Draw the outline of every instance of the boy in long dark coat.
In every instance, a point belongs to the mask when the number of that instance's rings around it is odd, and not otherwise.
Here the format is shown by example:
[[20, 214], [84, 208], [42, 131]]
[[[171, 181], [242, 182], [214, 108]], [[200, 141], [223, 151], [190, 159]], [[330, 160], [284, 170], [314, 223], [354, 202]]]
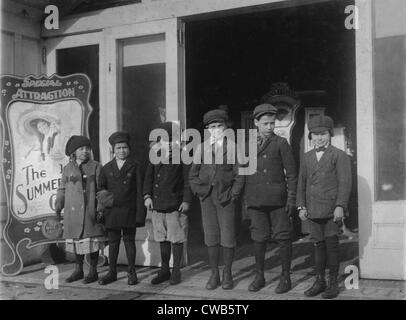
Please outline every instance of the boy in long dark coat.
[[97, 162], [91, 159], [91, 146], [90, 141], [87, 137], [74, 135], [68, 141], [66, 145], [65, 152], [70, 161], [63, 169], [60, 188], [58, 188], [56, 202], [56, 212], [59, 218], [63, 209], [64, 211], [64, 232], [63, 236], [66, 240], [66, 250], [75, 254], [76, 260], [75, 271], [65, 281], [69, 283], [84, 278], [83, 269], [84, 254], [90, 254], [90, 263], [89, 274], [83, 279], [85, 284], [94, 282], [98, 280], [97, 266], [99, 251], [104, 248], [105, 239], [103, 226], [97, 222], [96, 217], [97, 204], [96, 195], [99, 189], [98, 180], [101, 169], [101, 165]]
[[277, 109], [271, 104], [261, 104], [254, 109], [253, 114], [255, 124], [258, 128], [257, 159], [257, 171], [252, 175], [247, 175], [245, 191], [248, 211], [251, 219], [251, 237], [254, 242], [254, 248], [256, 268], [256, 275], [254, 280], [249, 286], [249, 291], [257, 291], [265, 286], [264, 271], [264, 263], [266, 248], [266, 243], [269, 238], [271, 225], [274, 236], [280, 247], [280, 257], [282, 265], [282, 272], [279, 283], [275, 291], [279, 294], [284, 293], [291, 289], [290, 273], [292, 250], [292, 224], [290, 219], [295, 208], [295, 202], [297, 182], [297, 174], [295, 161], [290, 147], [286, 139], [278, 136], [274, 132]]
[[142, 192], [142, 175], [140, 171], [140, 166], [133, 160], [129, 158], [130, 154], [129, 142], [130, 138], [127, 132], [115, 132], [109, 138], [115, 157], [102, 168], [100, 176], [100, 188], [108, 191], [113, 194], [113, 206], [104, 211], [105, 225], [107, 231], [109, 247], [109, 271], [99, 282], [102, 286], [117, 280], [117, 272], [116, 267], [120, 244], [121, 236], [123, 237], [128, 263], [128, 285], [134, 285], [138, 283], [135, 267], [136, 251], [135, 242], [136, 228], [144, 226], [146, 213], [143, 205]]
[[[158, 141], [159, 146], [167, 143], [168, 149], [168, 163], [149, 164], [145, 175], [143, 192], [144, 198], [144, 204], [148, 210], [152, 210], [152, 220], [154, 235], [154, 239], [160, 243], [161, 261], [161, 269], [156, 276], [152, 279], [151, 284], [158, 284], [170, 279], [170, 284], [174, 285], [181, 282], [181, 274], [180, 270], [184, 244], [187, 240], [187, 235], [186, 231], [188, 223], [187, 215], [192, 199], [192, 194], [189, 186], [188, 175], [189, 171], [186, 165], [181, 163], [177, 164], [172, 162], [171, 151], [172, 153], [172, 126], [176, 126], [176, 123], [166, 122], [158, 127], [164, 130], [168, 133], [169, 141]], [[171, 274], [169, 267], [171, 252], [173, 252], [173, 269]]]
[[[190, 170], [189, 179], [192, 190], [200, 199], [205, 243], [208, 248], [209, 262], [211, 269], [211, 275], [206, 285], [206, 289], [211, 290], [217, 288], [220, 284], [220, 279], [218, 267], [219, 262], [220, 246], [222, 247], [223, 251], [224, 264], [222, 286], [223, 289], [232, 289], [234, 286], [232, 275], [232, 264], [234, 257], [236, 243], [235, 226], [235, 214], [236, 206], [235, 201], [240, 197], [245, 181], [244, 176], [238, 174], [238, 170], [239, 166], [237, 162], [229, 163], [228, 158], [234, 155], [229, 151], [233, 150], [235, 142], [224, 138], [224, 132], [227, 127], [228, 115], [224, 110], [215, 109], [208, 112], [204, 115], [203, 120], [204, 124], [212, 136], [200, 145], [197, 154], [203, 158], [201, 164], [194, 162]], [[212, 157], [217, 158], [210, 163], [205, 163], [205, 160]]]
[[[305, 220], [309, 219], [311, 239], [314, 243], [315, 253], [316, 279], [312, 287], [305, 291], [305, 295], [311, 297], [323, 292], [322, 297], [330, 299], [336, 297], [339, 292], [337, 279], [339, 270], [339, 232], [349, 199], [351, 188], [351, 172], [350, 161], [345, 152], [331, 145], [331, 139], [333, 127], [333, 120], [327, 116], [315, 116], [310, 119], [308, 126], [309, 130], [309, 138], [313, 141], [315, 148], [304, 155], [301, 163], [298, 186], [297, 203], [300, 219]], [[326, 263], [329, 268], [329, 281], [326, 287], [325, 274]]]

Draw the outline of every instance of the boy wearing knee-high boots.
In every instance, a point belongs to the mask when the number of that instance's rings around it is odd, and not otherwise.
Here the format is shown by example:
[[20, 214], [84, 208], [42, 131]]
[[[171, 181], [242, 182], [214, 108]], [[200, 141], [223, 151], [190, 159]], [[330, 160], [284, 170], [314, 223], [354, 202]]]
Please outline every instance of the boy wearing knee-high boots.
[[[236, 200], [240, 197], [245, 180], [244, 176], [238, 173], [239, 166], [235, 152], [235, 142], [225, 137], [225, 130], [227, 129], [228, 115], [224, 110], [216, 109], [206, 113], [203, 118], [204, 125], [210, 134], [210, 139], [206, 139], [199, 147], [193, 164], [190, 170], [189, 179], [192, 190], [200, 199], [204, 237], [208, 252], [209, 262], [211, 269], [211, 274], [205, 288], [211, 290], [215, 289], [220, 285], [219, 266], [220, 246], [223, 251], [224, 265], [223, 276], [221, 284], [223, 289], [232, 289], [234, 285], [232, 274], [232, 265], [236, 246], [235, 223]], [[215, 161], [206, 161], [210, 159]]]
[[295, 207], [295, 202], [297, 182], [297, 174], [295, 161], [290, 147], [286, 139], [278, 136], [274, 132], [277, 108], [270, 104], [261, 104], [254, 109], [253, 113], [255, 125], [258, 129], [257, 154], [257, 171], [252, 175], [247, 175], [245, 192], [248, 210], [251, 220], [250, 229], [251, 237], [254, 242], [255, 268], [255, 277], [248, 290], [254, 292], [259, 290], [265, 286], [264, 269], [264, 264], [267, 240], [269, 240], [271, 226], [273, 234], [279, 245], [279, 255], [282, 267], [282, 272], [275, 293], [280, 294], [285, 293], [291, 289], [290, 271], [292, 254], [292, 228], [291, 217]]
[[[181, 265], [182, 261], [184, 244], [187, 240], [187, 233], [188, 219], [186, 213], [188, 212], [192, 198], [192, 194], [189, 186], [188, 175], [188, 168], [185, 164], [179, 163], [173, 163], [172, 152], [172, 148], [179, 148], [179, 141], [172, 141], [172, 129], [180, 130], [177, 124], [170, 122], [160, 124], [159, 129], [166, 131], [168, 140], [163, 137], [154, 147], [154, 148], [166, 153], [167, 160], [162, 163], [155, 164], [149, 163], [144, 180], [143, 194], [145, 207], [152, 212], [152, 222], [154, 235], [154, 239], [160, 243], [161, 263], [161, 268], [155, 277], [151, 280], [151, 284], [155, 285], [163, 282], [169, 280], [171, 285], [175, 285], [181, 282]], [[169, 265], [172, 250], [173, 256], [173, 267], [171, 273]]]
[[[345, 152], [331, 145], [331, 137], [333, 133], [333, 119], [324, 115], [311, 117], [308, 124], [309, 132], [309, 138], [313, 141], [314, 149], [306, 153], [301, 162], [298, 185], [297, 204], [299, 211], [299, 215], [302, 220], [310, 220], [310, 236], [314, 244], [315, 256], [316, 279], [312, 286], [303, 293], [307, 296], [312, 297], [322, 293], [322, 297], [326, 299], [335, 298], [339, 293], [338, 281], [339, 263], [339, 241], [338, 237], [345, 211], [346, 211], [351, 189], [351, 168], [349, 158]], [[325, 274], [326, 265], [329, 269], [329, 280], [326, 285]]]

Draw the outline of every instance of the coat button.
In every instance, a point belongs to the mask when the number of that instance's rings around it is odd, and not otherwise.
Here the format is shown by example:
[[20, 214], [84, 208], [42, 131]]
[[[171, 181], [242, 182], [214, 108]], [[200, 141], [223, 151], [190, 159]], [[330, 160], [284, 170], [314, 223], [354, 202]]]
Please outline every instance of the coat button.
[[123, 184], [126, 184], [126, 181], [124, 181]]
[[155, 187], [158, 187], [158, 184], [155, 184]]
[[267, 155], [263, 155], [263, 158], [267, 158]]
[[267, 169], [264, 169], [264, 173], [268, 172], [267, 171]]

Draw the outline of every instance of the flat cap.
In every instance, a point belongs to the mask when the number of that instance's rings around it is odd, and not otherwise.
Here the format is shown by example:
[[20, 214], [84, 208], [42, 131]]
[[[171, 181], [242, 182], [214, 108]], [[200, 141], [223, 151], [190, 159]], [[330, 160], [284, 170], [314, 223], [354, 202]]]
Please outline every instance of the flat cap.
[[257, 119], [263, 115], [268, 114], [276, 114], [277, 112], [277, 108], [271, 104], [267, 103], [266, 103], [256, 106], [253, 112], [253, 115], [255, 119]]
[[91, 143], [89, 139], [87, 137], [78, 135], [74, 135], [70, 137], [70, 138], [67, 142], [65, 148], [65, 153], [68, 157], [69, 156], [73, 153], [79, 148], [85, 146], [87, 146], [91, 148]]
[[318, 115], [314, 116], [309, 119], [308, 128], [310, 133], [317, 133], [325, 131], [329, 131], [331, 135], [333, 130], [334, 124], [333, 120], [331, 117], [323, 115]]
[[108, 138], [109, 143], [113, 146], [118, 143], [122, 142], [126, 142], [128, 144], [130, 140], [130, 137], [128, 133], [123, 131], [117, 131], [110, 135], [109, 140]]
[[205, 125], [207, 125], [213, 122], [217, 122], [221, 121], [227, 122], [228, 120], [228, 115], [226, 111], [225, 110], [217, 109], [213, 109], [215, 110], [211, 110], [204, 114], [203, 119], [204, 126]]

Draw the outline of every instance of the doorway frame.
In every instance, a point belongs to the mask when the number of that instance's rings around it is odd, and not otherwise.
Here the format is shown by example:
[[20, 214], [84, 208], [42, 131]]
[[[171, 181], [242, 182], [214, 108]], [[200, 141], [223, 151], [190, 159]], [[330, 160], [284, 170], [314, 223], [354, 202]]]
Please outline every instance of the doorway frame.
[[[79, 42], [86, 44], [99, 44], [100, 60], [100, 141], [107, 141], [108, 134], [117, 129], [117, 103], [115, 99], [117, 80], [117, 54], [114, 50], [115, 38], [149, 35], [152, 29], [159, 33], [165, 33], [165, 44], [167, 48], [167, 94], [167, 120], [178, 119], [185, 122], [186, 115], [185, 108], [184, 58], [181, 38], [178, 30], [182, 29], [183, 21], [206, 19], [214, 16], [219, 17], [230, 15], [319, 3], [330, 2], [330, 0], [311, 0], [307, 1], [287, 0], [228, 0], [222, 1], [208, 0], [203, 3], [198, 0], [177, 1], [172, 7], [170, 2], [148, 2], [107, 9], [93, 15], [69, 17], [60, 23], [60, 30], [43, 30], [42, 35], [46, 37], [65, 37], [56, 41], [67, 43], [71, 42], [70, 47], [78, 46]], [[375, 157], [374, 103], [373, 46], [375, 18], [373, 10], [374, 2], [369, 0], [354, 0], [358, 10], [359, 29], [355, 33], [356, 89], [357, 158], [359, 234], [359, 242], [361, 277], [380, 279], [406, 279], [406, 244], [394, 249], [391, 243], [383, 243], [382, 232], [397, 231], [400, 235], [406, 235], [406, 214], [399, 214], [399, 210], [406, 212], [406, 201], [375, 201], [375, 160], [371, 161]], [[100, 150], [102, 162], [110, 161], [107, 143], [100, 143]], [[52, 73], [52, 57], [48, 56], [47, 74]], [[109, 66], [115, 68], [115, 72], [109, 71]], [[386, 261], [392, 261], [390, 269]], [[174, 52], [168, 52], [170, 46]], [[86, 33], [71, 36], [75, 33]], [[45, 42], [54, 41], [48, 38]]]

